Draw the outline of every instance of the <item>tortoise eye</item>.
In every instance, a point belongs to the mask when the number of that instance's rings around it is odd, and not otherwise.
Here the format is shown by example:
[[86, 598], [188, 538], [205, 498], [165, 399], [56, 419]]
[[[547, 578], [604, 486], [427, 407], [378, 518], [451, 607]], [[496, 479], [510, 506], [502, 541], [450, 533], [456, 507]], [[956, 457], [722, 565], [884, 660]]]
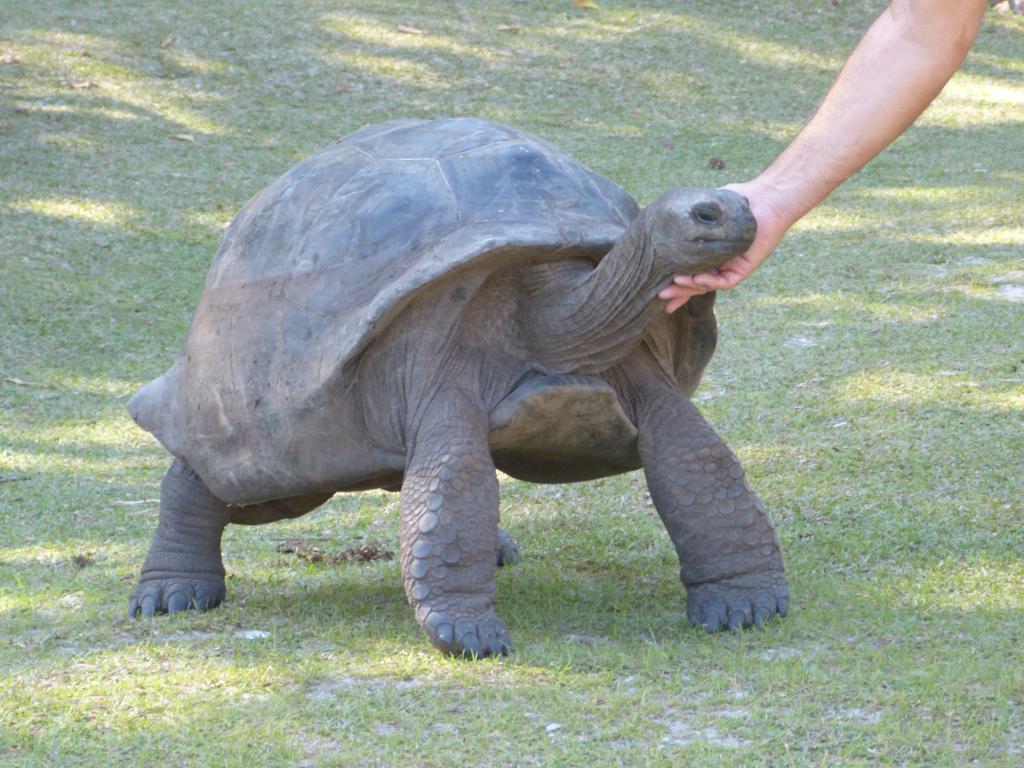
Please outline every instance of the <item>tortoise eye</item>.
[[691, 210], [691, 214], [694, 220], [699, 223], [708, 225], [720, 223], [722, 215], [722, 210], [718, 205], [707, 203], [697, 203]]

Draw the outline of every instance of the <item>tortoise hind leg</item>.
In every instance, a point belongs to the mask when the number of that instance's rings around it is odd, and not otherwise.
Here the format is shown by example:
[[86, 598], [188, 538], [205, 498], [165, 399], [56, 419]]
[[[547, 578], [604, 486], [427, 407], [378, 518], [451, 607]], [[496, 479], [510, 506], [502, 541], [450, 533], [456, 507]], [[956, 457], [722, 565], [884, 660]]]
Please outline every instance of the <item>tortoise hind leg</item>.
[[225, 596], [224, 571], [221, 559], [220, 545], [223, 529], [230, 521], [231, 509], [210, 492], [196, 473], [182, 459], [175, 459], [161, 483], [159, 520], [156, 533], [143, 566], [140, 581], [130, 598], [129, 615], [151, 616], [157, 613], [174, 613], [191, 608], [205, 610], [219, 605]]
[[495, 573], [498, 557], [498, 485], [487, 441], [487, 420], [481, 408], [460, 393], [443, 393], [432, 401], [424, 417], [414, 432], [401, 493], [400, 508], [401, 567], [406, 594], [420, 624], [434, 646], [446, 653], [474, 658], [507, 654], [510, 643], [506, 630], [492, 609], [496, 590]]
[[518, 544], [512, 536], [503, 528], [499, 526], [497, 538], [497, 555], [496, 559], [498, 568], [518, 564], [522, 559], [522, 554]]
[[175, 459], [162, 481], [159, 519], [156, 533], [143, 566], [139, 584], [130, 597], [129, 616], [179, 612], [188, 609], [207, 610], [220, 604], [225, 596], [224, 570], [220, 550], [222, 532], [228, 523], [259, 524], [304, 514], [325, 501], [330, 496], [314, 495], [272, 501], [247, 507], [232, 507], [213, 495], [199, 476], [182, 459]]

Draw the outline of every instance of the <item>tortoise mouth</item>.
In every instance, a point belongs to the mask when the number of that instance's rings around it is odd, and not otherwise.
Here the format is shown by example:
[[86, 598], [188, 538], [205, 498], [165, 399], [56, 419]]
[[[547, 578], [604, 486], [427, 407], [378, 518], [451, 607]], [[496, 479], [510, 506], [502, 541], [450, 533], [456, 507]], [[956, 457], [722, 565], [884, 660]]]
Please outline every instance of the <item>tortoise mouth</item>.
[[747, 249], [752, 242], [752, 237], [741, 236], [736, 238], [705, 238], [701, 237], [690, 240], [689, 243], [695, 246], [699, 250], [732, 251], [740, 253]]
[[731, 259], [744, 253], [749, 247], [753, 239], [752, 236], [742, 236], [735, 238], [709, 238], [699, 237], [687, 241], [687, 252], [681, 255], [677, 268], [677, 274], [694, 274], [715, 269]]
[[734, 256], [739, 255], [746, 251], [753, 241], [753, 236], [742, 235], [734, 238], [696, 238], [689, 241], [690, 245], [696, 253], [701, 254], [709, 253], [726, 254]]

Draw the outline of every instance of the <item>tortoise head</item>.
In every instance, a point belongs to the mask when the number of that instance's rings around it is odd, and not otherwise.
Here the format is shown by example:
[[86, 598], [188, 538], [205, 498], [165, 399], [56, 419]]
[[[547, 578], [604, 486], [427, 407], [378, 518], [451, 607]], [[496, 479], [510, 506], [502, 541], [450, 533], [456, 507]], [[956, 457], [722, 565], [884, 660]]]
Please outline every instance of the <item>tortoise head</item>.
[[668, 191], [646, 208], [642, 216], [646, 239], [655, 272], [667, 276], [678, 274], [694, 274], [713, 269], [732, 258], [745, 252], [753, 240], [756, 232], [756, 221], [743, 197], [731, 191], [699, 188], [676, 188]]
[[548, 373], [589, 373], [606, 370], [624, 359], [643, 339], [655, 323], [664, 317], [664, 304], [657, 295], [676, 274], [697, 274], [715, 268], [748, 250], [756, 231], [756, 221], [743, 197], [728, 190], [681, 188], [668, 191], [642, 211], [592, 270], [556, 270], [549, 261], [523, 269], [528, 287], [519, 313], [521, 333], [532, 363]]

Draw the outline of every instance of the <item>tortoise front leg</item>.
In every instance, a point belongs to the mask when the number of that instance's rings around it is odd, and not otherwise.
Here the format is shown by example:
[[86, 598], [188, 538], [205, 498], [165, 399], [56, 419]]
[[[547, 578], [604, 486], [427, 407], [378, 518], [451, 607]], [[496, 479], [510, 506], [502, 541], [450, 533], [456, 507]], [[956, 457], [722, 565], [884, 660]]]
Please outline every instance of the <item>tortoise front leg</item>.
[[687, 397], [663, 382], [649, 379], [638, 394], [636, 412], [639, 435], [639, 449], [651, 497], [675, 546], [681, 565], [681, 578], [687, 590], [687, 615], [691, 623], [712, 631], [759, 624], [776, 613], [784, 616], [788, 610], [789, 592], [776, 532], [759, 497], [748, 486], [740, 463]]
[[434, 398], [413, 437], [401, 492], [400, 507], [401, 566], [406, 594], [415, 611], [417, 621], [437, 648], [449, 654], [477, 657], [507, 654], [511, 640], [493, 610], [497, 559], [499, 504], [497, 480], [487, 441], [487, 420], [480, 407], [460, 393], [444, 393]]

